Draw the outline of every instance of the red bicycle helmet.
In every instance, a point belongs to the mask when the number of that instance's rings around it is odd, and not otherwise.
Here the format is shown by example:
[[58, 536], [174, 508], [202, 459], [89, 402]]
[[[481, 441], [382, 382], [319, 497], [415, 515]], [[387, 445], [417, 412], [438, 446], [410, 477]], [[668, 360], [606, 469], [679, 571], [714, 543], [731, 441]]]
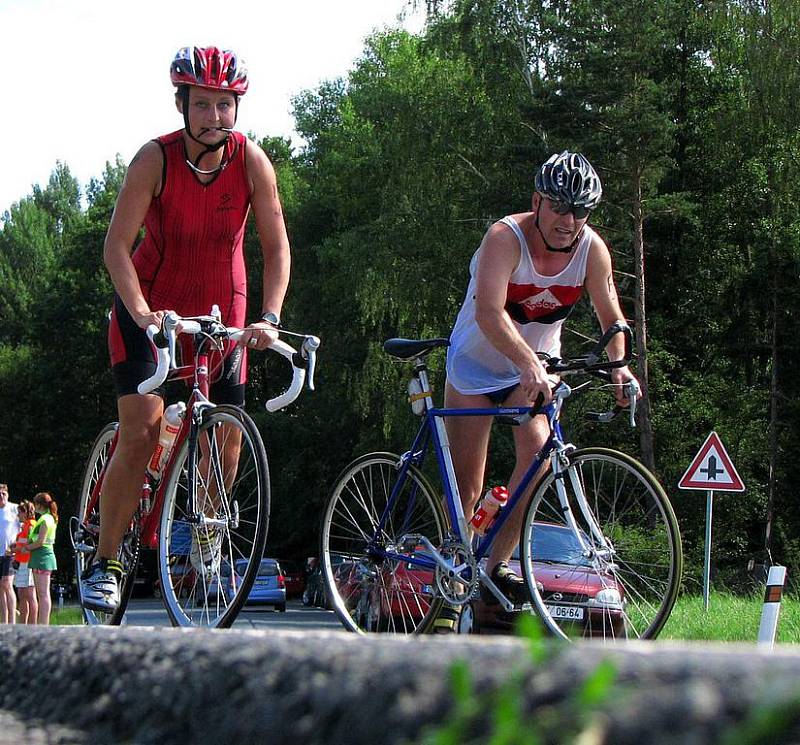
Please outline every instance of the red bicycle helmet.
[[171, 81], [175, 86], [188, 85], [218, 90], [230, 91], [238, 95], [245, 95], [249, 85], [246, 66], [232, 50], [220, 50], [215, 47], [182, 47], [176, 54], [170, 66]]

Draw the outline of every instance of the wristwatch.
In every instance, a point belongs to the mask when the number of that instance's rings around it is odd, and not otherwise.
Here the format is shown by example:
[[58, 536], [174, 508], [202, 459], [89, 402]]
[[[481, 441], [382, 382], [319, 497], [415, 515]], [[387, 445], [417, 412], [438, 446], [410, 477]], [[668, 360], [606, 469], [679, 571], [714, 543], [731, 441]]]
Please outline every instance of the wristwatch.
[[269, 323], [276, 328], [280, 328], [281, 325], [279, 316], [273, 312], [269, 311], [262, 314], [261, 321]]

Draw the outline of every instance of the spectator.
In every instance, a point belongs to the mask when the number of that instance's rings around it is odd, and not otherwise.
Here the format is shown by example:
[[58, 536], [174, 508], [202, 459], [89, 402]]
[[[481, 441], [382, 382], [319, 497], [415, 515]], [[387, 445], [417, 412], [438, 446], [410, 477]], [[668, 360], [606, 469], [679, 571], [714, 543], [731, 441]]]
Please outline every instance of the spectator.
[[49, 625], [51, 608], [50, 587], [51, 572], [57, 568], [56, 558], [53, 548], [58, 518], [57, 504], [49, 493], [41, 492], [35, 495], [33, 502], [36, 514], [40, 516], [34, 524], [30, 532], [28, 547], [30, 554], [29, 566], [32, 571], [38, 604], [38, 625]]
[[17, 515], [17, 505], [9, 501], [9, 493], [7, 484], [2, 483], [0, 487], [0, 623], [15, 623], [16, 617], [16, 598], [13, 588], [13, 580], [14, 570], [12, 565], [13, 559], [8, 550], [19, 530], [19, 521]]
[[23, 624], [35, 625], [37, 621], [38, 607], [32, 572], [29, 566], [30, 554], [27, 546], [31, 530], [36, 522], [34, 504], [28, 500], [23, 500], [18, 506], [18, 514], [21, 527], [13, 545], [15, 562], [18, 563], [13, 583], [17, 590], [18, 600], [19, 621]]

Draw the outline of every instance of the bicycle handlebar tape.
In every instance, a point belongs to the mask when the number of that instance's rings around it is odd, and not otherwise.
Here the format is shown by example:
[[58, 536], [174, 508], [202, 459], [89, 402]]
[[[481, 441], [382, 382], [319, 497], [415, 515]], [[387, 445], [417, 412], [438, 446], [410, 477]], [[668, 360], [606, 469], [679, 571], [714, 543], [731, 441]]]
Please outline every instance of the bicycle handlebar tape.
[[631, 360], [632, 338], [632, 333], [629, 325], [620, 319], [609, 326], [599, 340], [591, 352], [587, 355], [586, 360], [587, 366], [591, 366], [599, 362], [606, 347], [613, 337], [618, 333], [623, 333], [624, 343], [624, 349], [623, 360], [618, 361], [608, 364], [613, 367], [622, 367], [628, 364]]

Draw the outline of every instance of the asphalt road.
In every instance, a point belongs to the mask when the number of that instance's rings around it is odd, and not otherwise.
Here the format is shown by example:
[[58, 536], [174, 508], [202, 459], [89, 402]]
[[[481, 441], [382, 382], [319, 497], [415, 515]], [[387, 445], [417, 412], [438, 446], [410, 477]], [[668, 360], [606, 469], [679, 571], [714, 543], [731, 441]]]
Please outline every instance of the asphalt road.
[[[300, 600], [288, 600], [286, 612], [280, 613], [270, 608], [245, 608], [239, 615], [233, 628], [249, 629], [247, 628], [264, 629], [274, 628], [300, 630], [344, 630], [333, 611], [328, 611], [318, 608], [311, 608], [303, 606]], [[160, 599], [143, 599], [135, 598], [130, 601], [125, 618], [125, 624], [130, 627], [139, 626], [171, 626], [169, 619]]]

